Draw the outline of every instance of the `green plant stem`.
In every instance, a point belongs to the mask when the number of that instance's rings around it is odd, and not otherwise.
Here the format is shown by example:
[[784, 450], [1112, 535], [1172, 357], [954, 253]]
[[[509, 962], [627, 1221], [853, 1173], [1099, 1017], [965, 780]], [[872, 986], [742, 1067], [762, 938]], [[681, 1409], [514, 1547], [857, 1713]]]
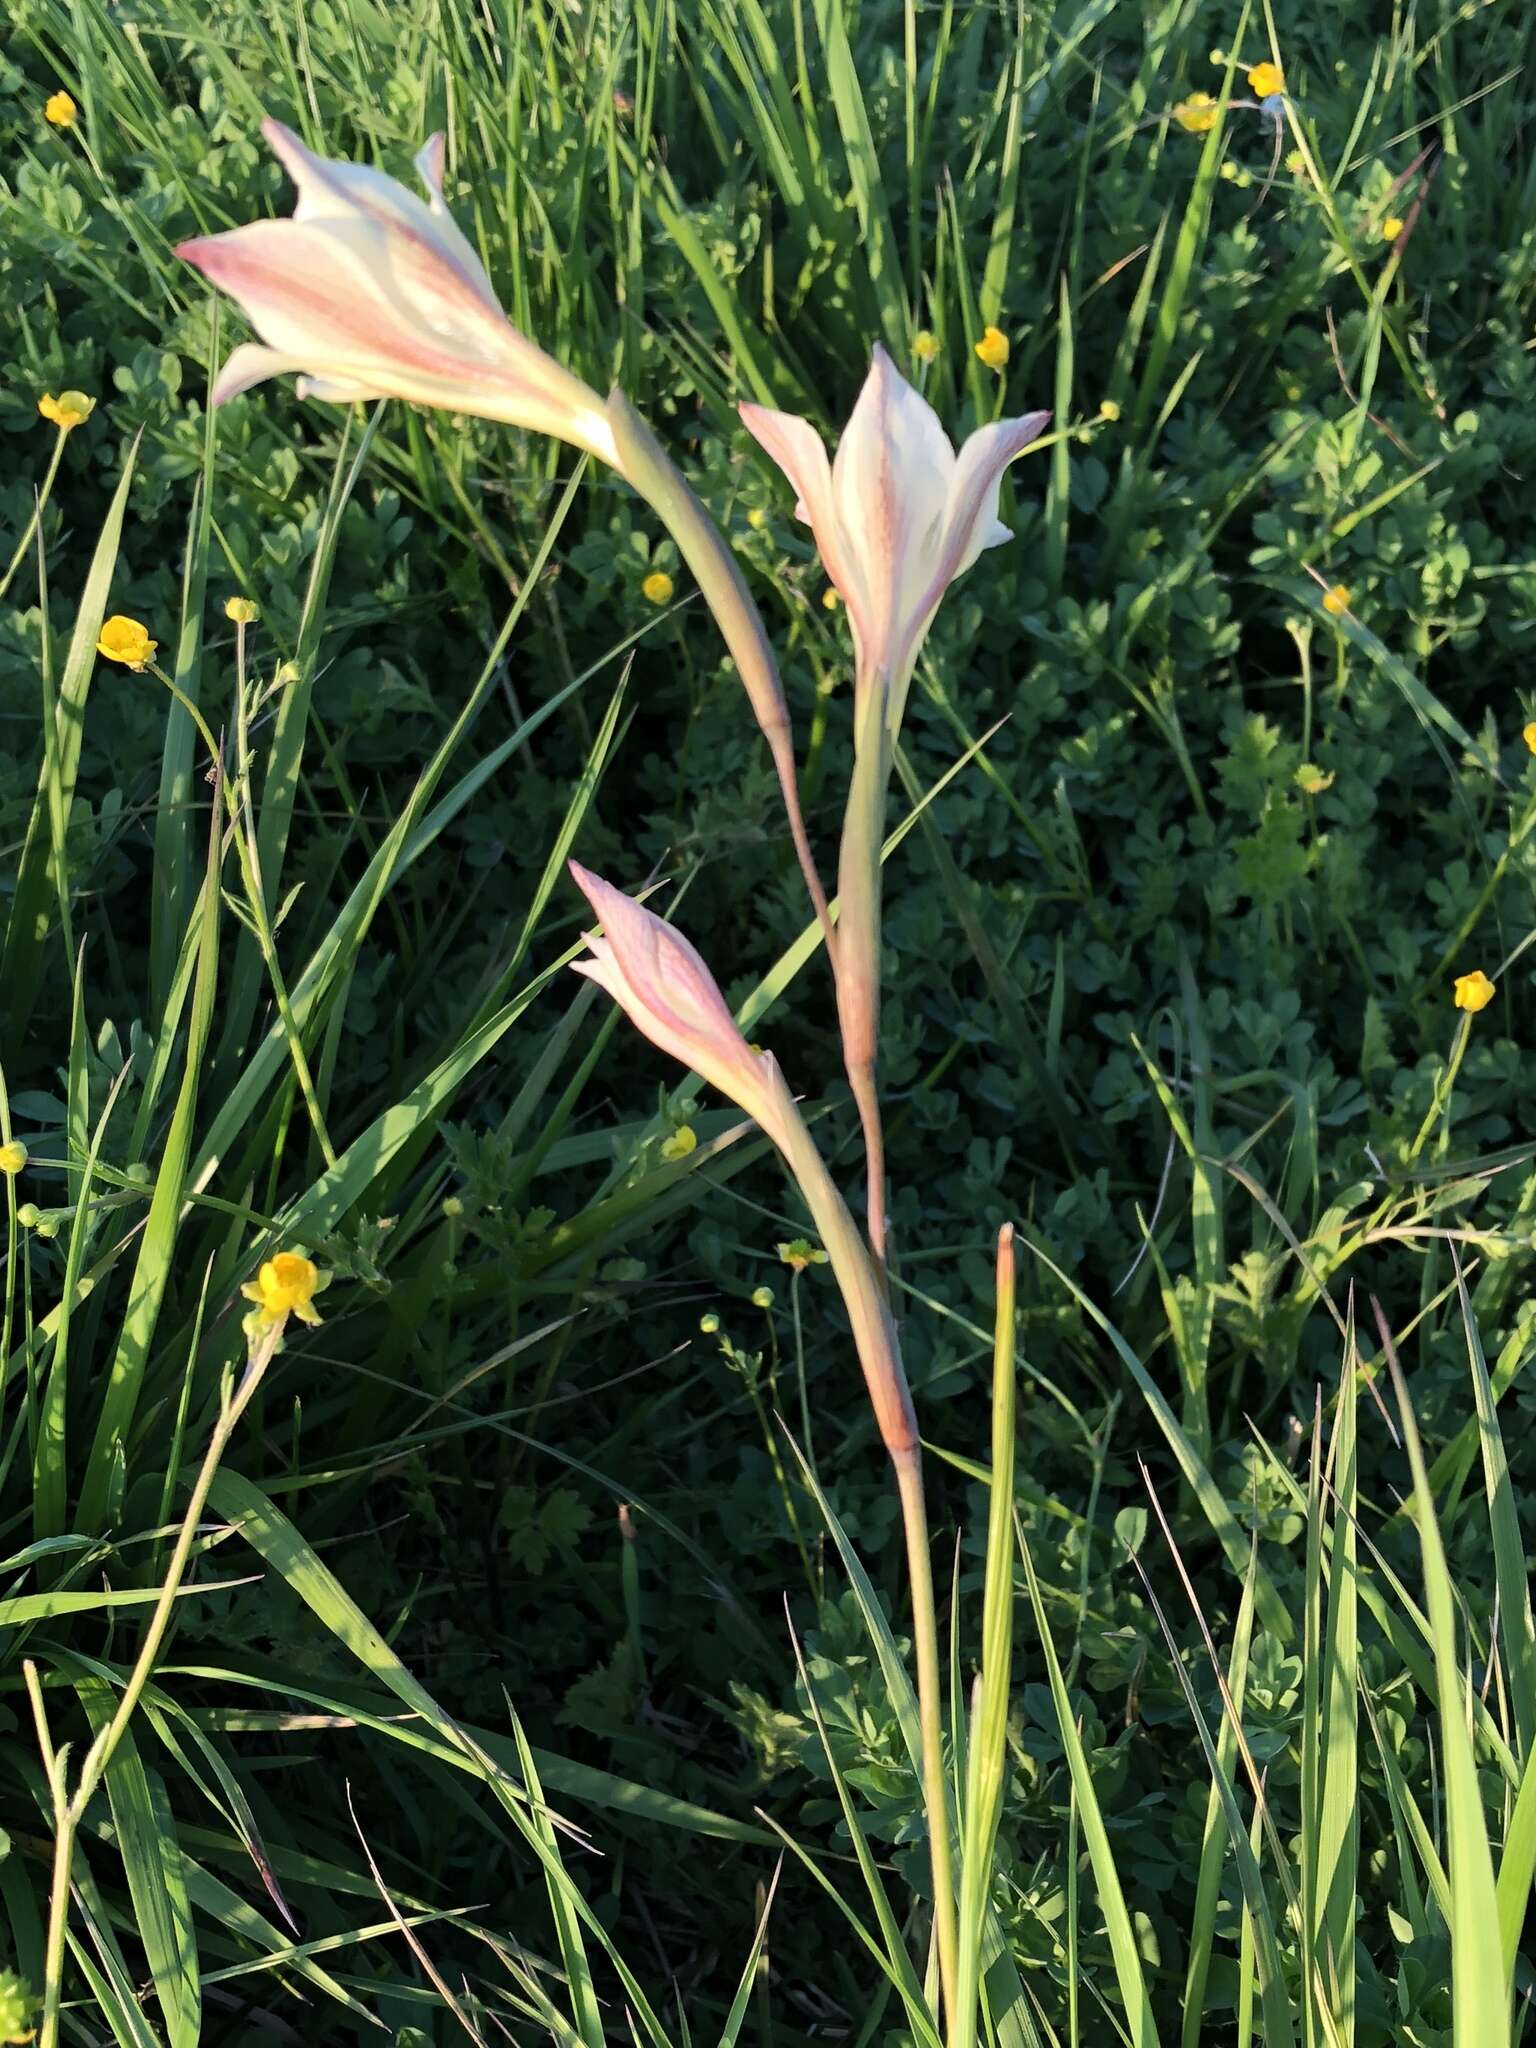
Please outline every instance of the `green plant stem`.
[[0, 599], [3, 599], [35, 535], [43, 512], [49, 500], [58, 469], [69, 428], [60, 428], [44, 480], [35, 500], [32, 514], [20, 538], [4, 576], [0, 580]]
[[1450, 1097], [1468, 1046], [1473, 1013], [1464, 1010], [1461, 1015], [1446, 1068], [1435, 1090], [1430, 1107], [1408, 1153], [1409, 1163], [1416, 1161], [1431, 1131], [1443, 1113], [1448, 1114]]
[[[262, 883], [253, 803], [244, 668], [244, 626], [237, 628], [237, 750], [236, 775], [220, 777], [232, 836], [246, 891], [250, 930], [255, 938], [270, 980], [298, 1082], [315, 1135], [329, 1170], [338, 1163], [325, 1121], [277, 955], [274, 929], [269, 918]], [[149, 669], [194, 720], [216, 770], [222, 768], [222, 751], [200, 710], [160, 666], [150, 663]]]
[[38, 2048], [58, 2048], [61, 1993], [73, 1851], [79, 1826], [147, 1685], [168, 1630], [204, 1507], [222, 1456], [280, 1341], [283, 1326], [276, 1324], [253, 1346], [243, 1375], [232, 1393], [226, 1394], [193, 1490], [143, 1643], [112, 1718], [87, 1751], [73, 1797], [65, 1797], [62, 1759], [55, 1758], [47, 1735], [40, 1693], [34, 1692], [34, 1711], [54, 1793], [56, 1830], [54, 1868], [45, 1956], [44, 2010]]
[[922, 1750], [924, 1791], [934, 1898], [934, 1913], [945, 2018], [955, 2010], [958, 1970], [958, 1946], [948, 1788], [944, 1757], [939, 1642], [920, 1451], [919, 1446], [890, 1450], [898, 1486], [907, 1547]]

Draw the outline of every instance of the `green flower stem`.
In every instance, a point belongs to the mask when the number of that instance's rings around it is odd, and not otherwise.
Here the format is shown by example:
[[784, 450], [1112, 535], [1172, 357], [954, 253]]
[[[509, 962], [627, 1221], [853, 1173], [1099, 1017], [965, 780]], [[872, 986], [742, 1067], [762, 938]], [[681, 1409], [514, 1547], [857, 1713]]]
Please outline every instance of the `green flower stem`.
[[[281, 969], [262, 886], [254, 816], [246, 700], [244, 650], [245, 626], [237, 626], [236, 778], [219, 777], [230, 822], [231, 834], [244, 881], [249, 917], [248, 926], [257, 942], [271, 985], [306, 1110], [328, 1168], [335, 1168], [337, 1161]], [[159, 665], [151, 663], [149, 669], [193, 719], [217, 771], [222, 769], [222, 750], [198, 707]]]
[[1432, 1102], [1408, 1154], [1409, 1163], [1416, 1161], [1431, 1131], [1443, 1113], [1448, 1113], [1449, 1099], [1468, 1046], [1473, 1014], [1464, 1010], [1461, 1015], [1446, 1068], [1435, 1089]]
[[221, 1400], [221, 1410], [188, 1504], [144, 1640], [114, 1715], [87, 1752], [73, 1796], [66, 1795], [63, 1757], [53, 1750], [35, 1666], [28, 1660], [24, 1670], [54, 1804], [56, 1836], [45, 1959], [44, 2009], [38, 2048], [58, 2048], [62, 1985], [73, 1852], [80, 1824], [146, 1687], [168, 1630], [212, 1483], [231, 1437], [281, 1341], [282, 1322], [273, 1325], [253, 1345], [240, 1383]]
[[33, 512], [20, 538], [4, 576], [0, 580], [0, 601], [4, 597], [37, 531], [42, 514], [49, 500], [56, 477], [66, 438], [72, 428], [60, 427], [58, 433], [45, 477], [34, 504]]

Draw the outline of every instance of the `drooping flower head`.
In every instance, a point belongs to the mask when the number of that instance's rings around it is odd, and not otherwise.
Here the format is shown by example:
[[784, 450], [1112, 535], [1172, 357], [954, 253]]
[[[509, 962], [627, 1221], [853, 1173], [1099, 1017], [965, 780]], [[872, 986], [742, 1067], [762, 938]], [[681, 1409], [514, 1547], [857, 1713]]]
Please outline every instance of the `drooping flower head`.
[[796, 516], [810, 523], [825, 569], [849, 610], [862, 680], [882, 672], [899, 701], [938, 603], [949, 584], [969, 568], [983, 550], [1011, 537], [996, 517], [1002, 474], [1008, 463], [1042, 431], [1050, 416], [1044, 411], [994, 422], [972, 433], [957, 454], [935, 411], [876, 344], [872, 366], [832, 461], [816, 430], [803, 418], [748, 403], [739, 408], [745, 425], [782, 470], [798, 494]]
[[606, 990], [652, 1043], [739, 1104], [784, 1151], [789, 1147], [789, 1125], [795, 1114], [792, 1100], [772, 1055], [754, 1051], [747, 1043], [706, 963], [687, 939], [657, 915], [573, 860], [569, 870], [601, 922], [601, 932], [586, 934], [591, 956], [573, 963], [576, 970]]
[[511, 423], [565, 440], [619, 466], [603, 403], [589, 388], [510, 326], [477, 254], [448, 211], [442, 194], [443, 136], [434, 135], [415, 159], [428, 201], [372, 167], [316, 156], [284, 124], [268, 119], [261, 131], [294, 180], [299, 196], [291, 219], [263, 221], [182, 243], [175, 252], [238, 301], [262, 340], [235, 348], [216, 381], [212, 401], [220, 404], [268, 378], [300, 371], [300, 394], [341, 401], [391, 397]]
[[1470, 973], [1456, 977], [1453, 984], [1453, 1000], [1455, 1008], [1474, 1014], [1478, 1013], [1492, 1001], [1496, 992], [1496, 985], [1480, 968]]

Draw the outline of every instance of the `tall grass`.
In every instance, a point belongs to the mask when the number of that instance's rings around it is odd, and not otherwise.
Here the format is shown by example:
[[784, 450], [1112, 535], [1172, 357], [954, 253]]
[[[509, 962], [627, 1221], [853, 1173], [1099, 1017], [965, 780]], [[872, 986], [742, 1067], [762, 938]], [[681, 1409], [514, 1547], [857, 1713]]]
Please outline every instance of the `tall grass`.
[[[826, 2035], [938, 2044], [1502, 2048], [1529, 2028], [1525, 1923], [1536, 1862], [1536, 1671], [1520, 1482], [1529, 1322], [1519, 1308], [1536, 1183], [1514, 1102], [1518, 1012], [1446, 1024], [1445, 978], [1480, 954], [1509, 1002], [1528, 925], [1529, 772], [1459, 669], [1471, 599], [1503, 663], [1531, 566], [1492, 537], [1522, 442], [1464, 464], [1467, 350], [1530, 313], [1517, 30], [1453, 8], [1373, 26], [1235, 11], [750, 0], [295, 10], [32, 0], [16, 9], [8, 361], [42, 390], [89, 361], [110, 403], [58, 453], [13, 409], [7, 656], [0, 1135], [30, 1155], [6, 1186], [0, 1873], [13, 1961], [62, 2039], [718, 2040]], [[824, 1051], [820, 937], [748, 777], [703, 629], [633, 599], [640, 529], [609, 486], [535, 443], [407, 411], [199, 410], [228, 337], [170, 245], [284, 202], [249, 138], [262, 111], [392, 169], [443, 125], [452, 195], [516, 322], [599, 387], [616, 378], [693, 470], [759, 588], [790, 677], [813, 837], [846, 748], [841, 645], [808, 550], [732, 430], [738, 396], [837, 418], [876, 336], [908, 365], [917, 328], [940, 344], [923, 388], [954, 425], [1003, 406], [971, 344], [989, 322], [1013, 333], [1008, 403], [1053, 402], [1064, 434], [1014, 488], [1029, 577], [966, 619], [988, 690], [947, 642], [922, 672], [887, 859], [925, 862], [897, 917], [892, 1141], [939, 1212], [935, 1096], [956, 1076], [1015, 1149], [963, 1218], [893, 1271], [956, 1521], [946, 1731], [960, 1967], [942, 2019], [922, 1859], [921, 1745], [877, 1470], [813, 1269], [758, 1323], [734, 1279], [723, 1363], [658, 1372], [630, 1329], [675, 1350], [757, 1246], [800, 1233], [756, 1137], [686, 1082], [647, 1102], [568, 965], [580, 942], [561, 870], [578, 841], [633, 846], [631, 881], [674, 853], [651, 686], [676, 688], [703, 818], [675, 863], [732, 946], [745, 1029], [770, 1016]], [[1280, 1036], [1248, 1065], [1193, 935], [1208, 906], [1176, 893], [1126, 953], [1107, 833], [1073, 793], [1126, 727], [1192, 840], [1238, 789], [1253, 959], [1317, 958], [1370, 994], [1349, 1045], [1379, 1104], [1371, 1122]], [[1422, 934], [1421, 875], [1391, 921], [1346, 872], [1351, 735], [1402, 760], [1448, 875], [1442, 921]], [[272, 1250], [299, 1244], [335, 1273], [320, 1333], [289, 1335], [175, 1550], [243, 1346], [238, 1289]], [[1201, 677], [1236, 657], [1228, 586], [1241, 581], [1300, 737], [1283, 778], [1266, 738], [1212, 732]], [[1025, 642], [1051, 673], [1092, 678], [1071, 772], [1037, 788], [997, 720], [1027, 720]], [[1286, 61], [1282, 168], [1260, 207], [1271, 131], [1235, 107], [1198, 140], [1167, 117], [1189, 90], [1243, 91], [1210, 45]], [[149, 615], [172, 690], [95, 660], [110, 612]], [[1077, 1247], [1112, 1185], [1133, 1240], [1123, 1296]], [[603, 1661], [526, 1713], [585, 1600]], [[747, 1387], [775, 1450], [710, 1464], [708, 1438], [740, 1439]], [[69, 1809], [94, 1737], [116, 1725], [97, 1796]], [[953, 1009], [917, 971], [958, 933]], [[494, 1658], [457, 1587], [484, 1564]], [[64, 82], [78, 128], [45, 131], [32, 103]], [[1320, 758], [1343, 776], [1335, 814], [1296, 777]], [[978, 813], [1010, 876], [964, 857]], [[233, 589], [263, 606], [237, 639], [221, 608]], [[1458, 568], [1454, 495], [1484, 554]], [[1376, 223], [1424, 204], [1385, 259]], [[924, 1001], [949, 1039], [921, 1064]], [[1159, 847], [1122, 855], [1154, 891]], [[817, 1132], [853, 1127], [829, 1091]]]

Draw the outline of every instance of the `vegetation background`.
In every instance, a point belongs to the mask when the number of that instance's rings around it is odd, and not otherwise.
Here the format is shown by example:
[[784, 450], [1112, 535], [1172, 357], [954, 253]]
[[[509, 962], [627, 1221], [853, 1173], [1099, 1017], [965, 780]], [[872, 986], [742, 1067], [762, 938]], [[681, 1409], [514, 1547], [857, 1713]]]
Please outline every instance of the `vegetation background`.
[[[69, 1987], [75, 2040], [447, 2042], [492, 2008], [518, 2038], [625, 2039], [627, 1989], [590, 1929], [591, 2007], [570, 1935], [574, 1887], [678, 2039], [724, 2035], [785, 1830], [791, 1837], [747, 2024], [765, 2042], [894, 2039], [902, 2019], [831, 1895], [864, 1909], [831, 1755], [878, 1857], [923, 1891], [918, 1788], [857, 1598], [775, 1418], [783, 1416], [902, 1629], [897, 1508], [825, 1270], [780, 1257], [804, 1228], [774, 1164], [564, 972], [583, 919], [561, 867], [568, 849], [628, 888], [654, 875], [848, 1161], [855, 1142], [827, 986], [756, 727], [668, 542], [620, 483], [515, 432], [390, 406], [364, 419], [269, 386], [209, 417], [203, 395], [239, 324], [169, 252], [176, 241], [290, 207], [258, 118], [397, 173], [444, 127], [450, 196], [516, 323], [596, 386], [624, 385], [727, 529], [780, 647], [817, 845], [832, 848], [850, 749], [847, 634], [780, 481], [734, 420], [748, 396], [840, 424], [880, 338], [955, 430], [1042, 404], [1070, 431], [1016, 465], [1003, 512], [1016, 533], [955, 590], [930, 638], [906, 727], [907, 830], [888, 861], [886, 1079], [899, 1287], [963, 1684], [972, 1664], [986, 1514], [992, 1236], [1021, 1219], [1018, 1507], [1164, 2039], [1252, 2040], [1254, 1918], [1209, 1817], [1216, 1682], [1153, 1504], [1164, 1511], [1221, 1654], [1246, 1643], [1245, 1727], [1284, 1842], [1295, 1845], [1325, 1670], [1362, 1701], [1349, 1792], [1360, 1821], [1358, 2043], [1450, 2043], [1442, 1784], [1407, 1460], [1384, 1381], [1360, 1379], [1358, 1502], [1338, 1449], [1352, 1289], [1378, 1294], [1398, 1334], [1467, 1637], [1488, 1814], [1507, 1817], [1536, 1728], [1523, 1564], [1536, 1181], [1527, 942], [1532, 926], [1536, 190], [1526, 9], [957, 0], [10, 1], [1, 79], [0, 422], [0, 818], [5, 1130], [32, 1155], [10, 1190], [1, 1446], [0, 1879], [18, 1969], [39, 1984], [50, 1830], [20, 1660], [37, 1663], [58, 1739], [80, 1740], [110, 1695], [238, 1338], [239, 1285], [269, 1244], [303, 1242], [334, 1275], [322, 1329], [290, 1343], [233, 1448], [169, 1654], [85, 1834]], [[1022, 1578], [996, 1897], [1037, 2041], [1115, 2041], [1126, 2011]], [[242, 657], [268, 697], [250, 733], [271, 948], [207, 866], [213, 796], [192, 722], [156, 679], [94, 661], [104, 611], [143, 620], [180, 687], [222, 731], [236, 703], [235, 593], [261, 607]], [[1322, 1553], [1359, 1530], [1360, 1628], [1319, 1667]], [[561, 1817], [522, 1823], [450, 1741], [448, 1716]], [[70, 386], [96, 397], [30, 529], [53, 444], [37, 399]], [[1290, 106], [1243, 105], [1243, 67], [1280, 60]], [[1451, 979], [1482, 968], [1493, 1005], [1460, 1017]], [[1173, 118], [1194, 91], [1238, 102], [1208, 128]], [[1012, 343], [1001, 373], [973, 353], [988, 324]]]

